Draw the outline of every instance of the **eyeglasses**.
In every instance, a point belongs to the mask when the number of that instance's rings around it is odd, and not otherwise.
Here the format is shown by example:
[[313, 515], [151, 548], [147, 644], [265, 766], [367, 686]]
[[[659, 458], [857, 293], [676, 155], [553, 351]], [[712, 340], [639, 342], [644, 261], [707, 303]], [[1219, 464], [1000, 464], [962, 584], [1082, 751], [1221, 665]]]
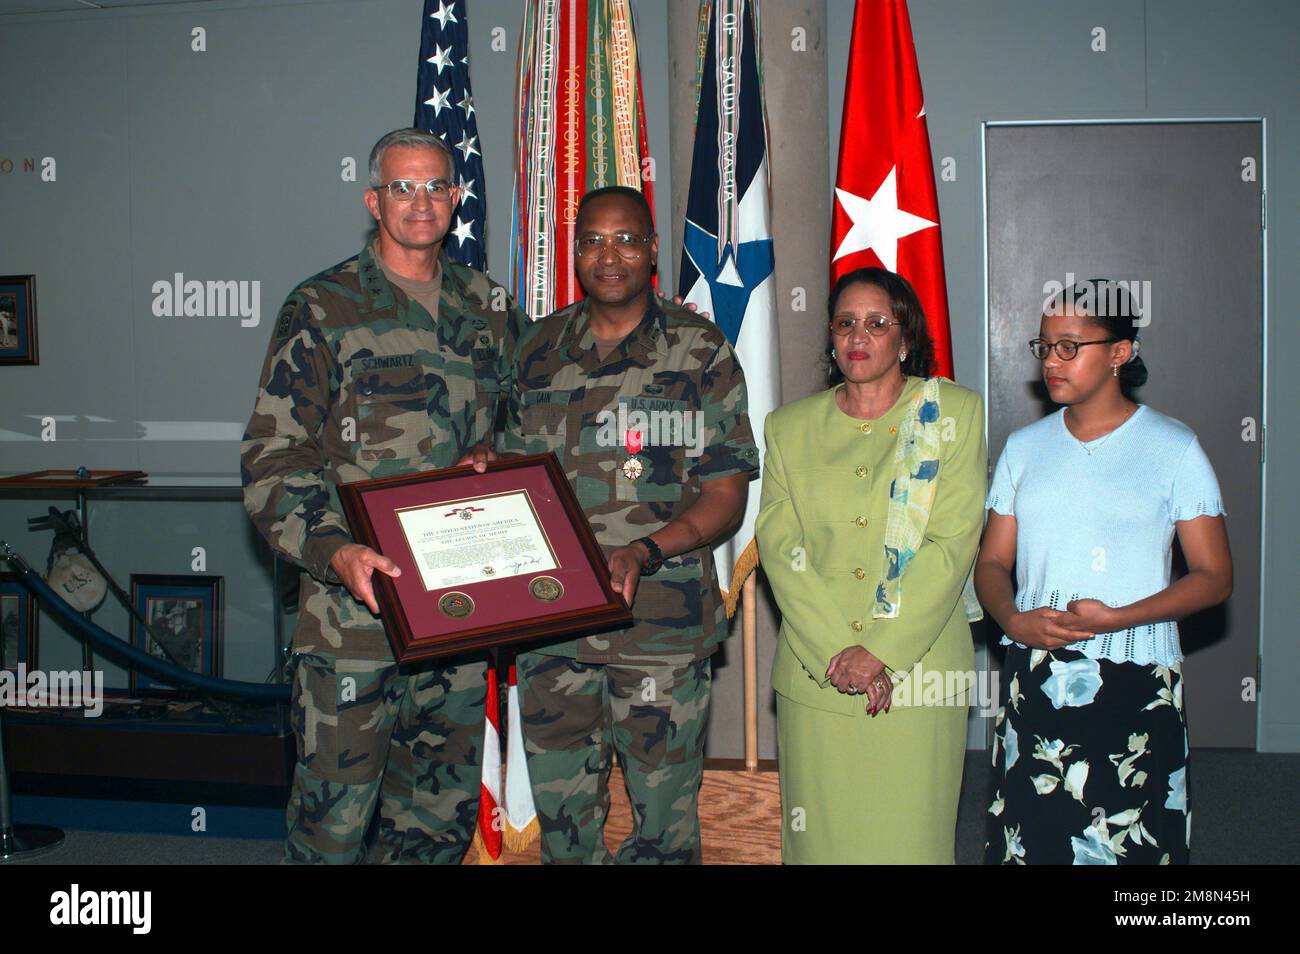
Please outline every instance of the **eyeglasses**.
[[395, 179], [384, 185], [372, 187], [376, 189], [385, 189], [391, 198], [399, 202], [407, 202], [412, 200], [422, 187], [425, 190], [431, 201], [442, 202], [450, 201], [455, 187], [448, 179], [436, 178], [425, 181], [421, 181], [406, 179]]
[[1072, 360], [1076, 355], [1079, 348], [1088, 345], [1117, 342], [1122, 339], [1112, 337], [1098, 340], [1077, 342], [1070, 339], [1062, 339], [1054, 343], [1041, 338], [1036, 338], [1029, 341], [1029, 348], [1033, 356], [1040, 361], [1046, 359], [1054, 349], [1060, 359], [1065, 361]]
[[889, 327], [902, 324], [898, 320], [879, 315], [864, 317], [845, 317], [833, 319], [830, 323], [832, 333], [837, 336], [848, 336], [860, 322], [870, 336], [879, 337], [887, 335]]
[[653, 235], [640, 235], [624, 232], [619, 232], [608, 235], [585, 234], [575, 239], [575, 246], [578, 256], [586, 258], [595, 258], [602, 254], [605, 247], [612, 247], [622, 259], [631, 261], [640, 258], [646, 251]]

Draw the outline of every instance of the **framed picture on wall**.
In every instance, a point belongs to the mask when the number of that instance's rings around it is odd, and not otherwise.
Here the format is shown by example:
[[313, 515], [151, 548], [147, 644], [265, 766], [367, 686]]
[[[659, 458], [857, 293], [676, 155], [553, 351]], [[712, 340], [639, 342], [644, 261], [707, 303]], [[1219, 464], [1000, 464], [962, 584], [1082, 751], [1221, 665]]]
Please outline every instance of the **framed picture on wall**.
[[[170, 661], [160, 639], [181, 667], [202, 675], [220, 677], [222, 668], [223, 606], [223, 578], [218, 576], [133, 574], [131, 578], [132, 605], [149, 624], [151, 632], [137, 621], [133, 625], [131, 644], [164, 662]], [[131, 675], [131, 692], [190, 693], [133, 669]]]
[[0, 573], [0, 669], [15, 671], [21, 663], [29, 671], [37, 667], [37, 603], [31, 593], [19, 583], [17, 575], [12, 573]]
[[14, 364], [37, 365], [38, 359], [34, 275], [0, 276], [0, 364]]

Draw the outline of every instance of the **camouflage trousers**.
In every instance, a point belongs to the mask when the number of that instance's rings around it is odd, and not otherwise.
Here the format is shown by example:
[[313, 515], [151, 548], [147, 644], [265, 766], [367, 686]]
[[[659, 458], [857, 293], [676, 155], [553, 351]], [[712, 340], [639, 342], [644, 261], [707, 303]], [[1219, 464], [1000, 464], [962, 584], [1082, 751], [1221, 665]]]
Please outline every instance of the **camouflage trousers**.
[[[517, 671], [527, 763], [540, 826], [543, 863], [687, 864], [701, 861], [698, 806], [711, 687], [709, 658], [673, 665], [585, 664], [570, 658], [528, 653], [517, 657]], [[615, 752], [622, 767], [632, 807], [633, 830], [612, 859], [604, 841], [604, 826], [610, 806], [608, 779]]]
[[[478, 812], [486, 694], [485, 663], [477, 660], [454, 666], [400, 671], [394, 661], [348, 659], [313, 651], [298, 655], [290, 711], [299, 754], [287, 813], [288, 833], [284, 860], [288, 863], [458, 863], [471, 842]], [[367, 844], [377, 806], [378, 822]]]

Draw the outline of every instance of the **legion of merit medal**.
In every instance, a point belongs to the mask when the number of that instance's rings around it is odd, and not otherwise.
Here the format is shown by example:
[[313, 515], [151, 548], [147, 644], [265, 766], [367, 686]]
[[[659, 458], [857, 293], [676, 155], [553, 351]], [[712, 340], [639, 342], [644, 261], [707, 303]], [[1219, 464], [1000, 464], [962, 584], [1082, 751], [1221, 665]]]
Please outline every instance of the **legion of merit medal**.
[[636, 455], [642, 447], [642, 440], [640, 431], [628, 431], [625, 435], [625, 447], [631, 456], [622, 464], [622, 471], [626, 478], [632, 481], [637, 480], [643, 472], [644, 466]]

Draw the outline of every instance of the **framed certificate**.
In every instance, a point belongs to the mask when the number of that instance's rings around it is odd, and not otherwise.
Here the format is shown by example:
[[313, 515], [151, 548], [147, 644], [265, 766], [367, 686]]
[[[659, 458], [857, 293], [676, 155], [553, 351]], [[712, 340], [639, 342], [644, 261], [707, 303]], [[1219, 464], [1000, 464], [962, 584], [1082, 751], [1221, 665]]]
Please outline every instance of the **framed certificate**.
[[397, 662], [406, 663], [472, 650], [626, 626], [633, 620], [621, 596], [612, 590], [606, 559], [554, 455], [543, 454], [492, 461], [481, 475], [469, 465], [343, 484], [338, 489], [354, 539], [393, 560], [403, 571], [397, 578], [375, 571], [372, 579], [382, 618]]

